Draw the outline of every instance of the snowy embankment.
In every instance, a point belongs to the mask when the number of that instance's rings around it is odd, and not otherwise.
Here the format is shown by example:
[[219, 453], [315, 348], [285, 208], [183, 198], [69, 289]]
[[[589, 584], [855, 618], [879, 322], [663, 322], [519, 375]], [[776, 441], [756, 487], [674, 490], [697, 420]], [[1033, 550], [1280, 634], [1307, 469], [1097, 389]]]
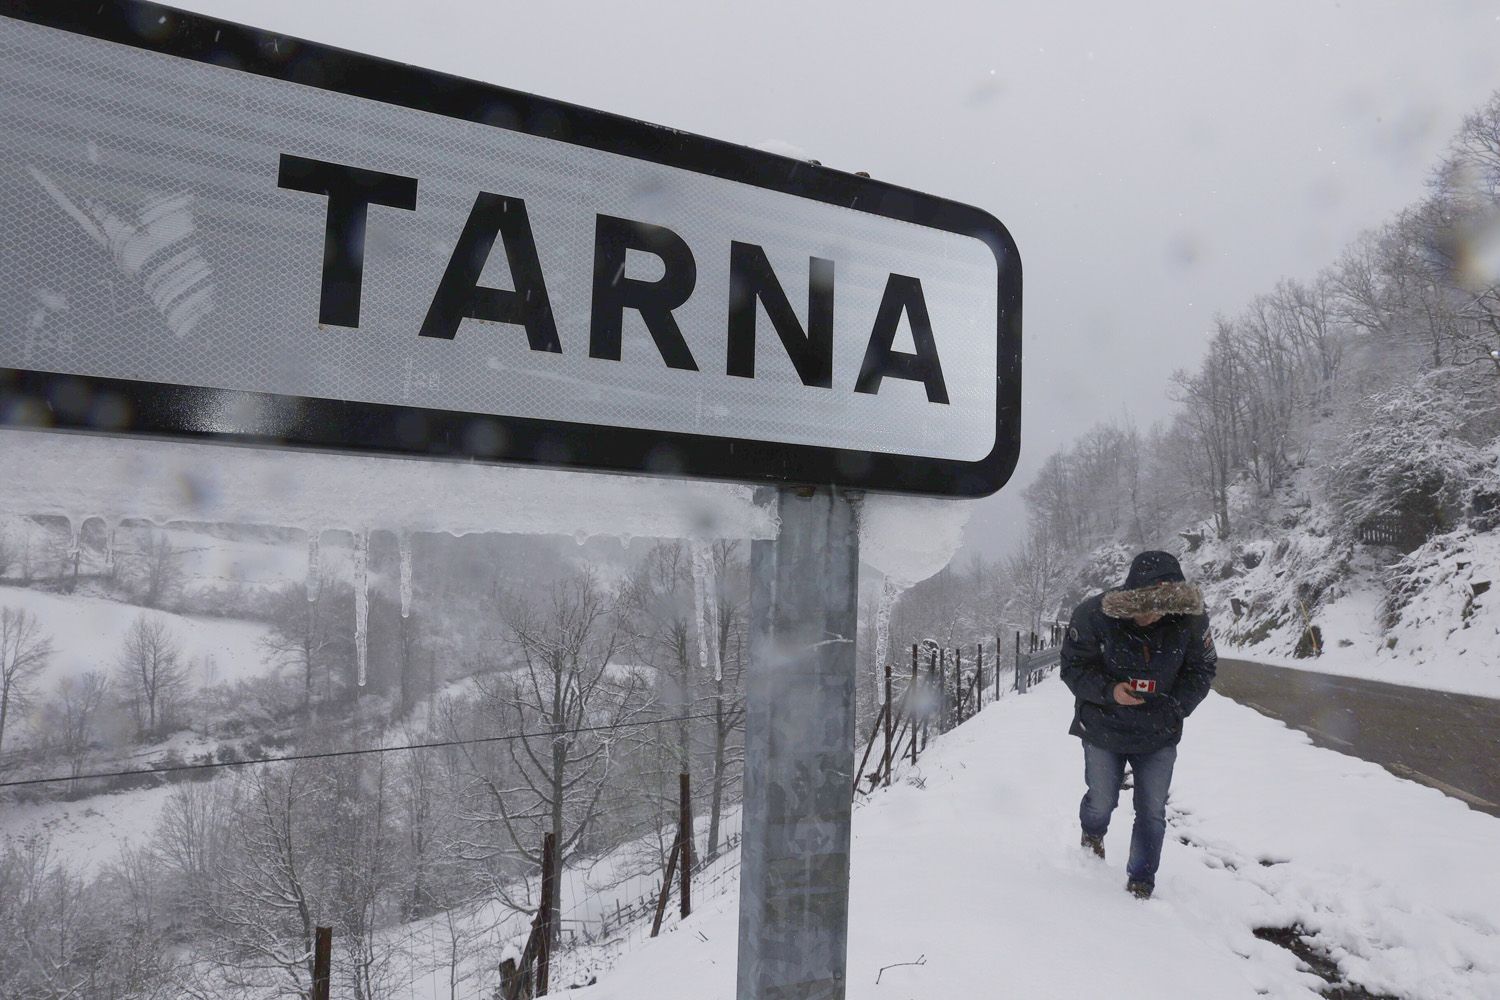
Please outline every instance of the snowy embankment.
[[77, 678], [90, 671], [115, 674], [130, 626], [143, 615], [166, 623], [191, 689], [255, 677], [269, 672], [264, 641], [269, 627], [257, 622], [175, 614], [97, 597], [54, 594], [17, 587], [0, 588], [0, 604], [32, 613], [51, 641], [53, 652], [35, 687], [46, 693], [62, 678]]
[[[1122, 890], [1132, 811], [1123, 801], [1106, 841], [1110, 861], [1099, 863], [1078, 849], [1076, 810], [1082, 787], [1079, 742], [1065, 734], [1071, 701], [1064, 686], [1052, 679], [1026, 697], [1003, 700], [942, 739], [917, 766], [855, 813], [848, 997], [959, 1000], [983, 996], [1157, 998], [1316, 997], [1326, 985], [1287, 950], [1253, 935], [1254, 929], [1300, 927], [1349, 979], [1372, 991], [1411, 998], [1500, 997], [1500, 867], [1492, 862], [1500, 821], [1366, 762], [1312, 746], [1304, 735], [1214, 694], [1189, 722], [1169, 807], [1170, 828], [1154, 900], [1138, 902]], [[728, 1000], [734, 996], [738, 896], [733, 891], [700, 901], [698, 913], [657, 940], [625, 955], [599, 985], [566, 994], [584, 1000]]]
[[[1324, 511], [1305, 514], [1308, 523], [1289, 530], [1277, 538], [1235, 543], [1211, 539], [1182, 559], [1190, 577], [1203, 583], [1222, 653], [1263, 663], [1476, 696], [1500, 698], [1500, 531], [1479, 532], [1464, 528], [1436, 536], [1404, 558], [1392, 549], [1337, 540]], [[1319, 656], [1296, 656], [1311, 652], [1305, 632], [1308, 623], [1317, 627], [1321, 651]]]

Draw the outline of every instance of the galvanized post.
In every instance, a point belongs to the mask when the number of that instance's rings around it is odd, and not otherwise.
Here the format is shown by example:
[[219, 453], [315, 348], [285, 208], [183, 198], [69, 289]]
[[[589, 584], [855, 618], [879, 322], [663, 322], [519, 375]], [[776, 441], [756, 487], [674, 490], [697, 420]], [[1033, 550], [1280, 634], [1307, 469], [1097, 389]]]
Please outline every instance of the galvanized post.
[[1022, 675], [1021, 633], [1016, 630], [1015, 637], [1015, 659], [1014, 682], [1016, 693], [1024, 693], [1024, 687]]
[[775, 493], [781, 526], [777, 539], [752, 542], [751, 656], [748, 677], [737, 992], [738, 1000], [844, 1000], [847, 953], [849, 851], [855, 731], [855, 637], [857, 633], [858, 494], [828, 489], [779, 488]]

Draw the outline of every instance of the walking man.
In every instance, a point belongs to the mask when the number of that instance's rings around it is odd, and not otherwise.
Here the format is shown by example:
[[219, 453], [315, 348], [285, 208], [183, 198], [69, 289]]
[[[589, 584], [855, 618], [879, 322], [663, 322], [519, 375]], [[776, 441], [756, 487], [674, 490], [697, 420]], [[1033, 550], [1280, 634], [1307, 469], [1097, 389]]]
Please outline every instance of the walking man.
[[1104, 858], [1103, 840], [1118, 799], [1126, 763], [1133, 771], [1135, 817], [1127, 869], [1127, 889], [1142, 900], [1151, 897], [1165, 833], [1165, 807], [1184, 720], [1206, 697], [1215, 674], [1217, 656], [1200, 591], [1186, 582], [1177, 559], [1164, 551], [1147, 551], [1135, 556], [1123, 586], [1088, 598], [1074, 610], [1062, 648], [1060, 675], [1077, 699], [1070, 733], [1083, 739], [1087, 791], [1080, 805], [1081, 845]]

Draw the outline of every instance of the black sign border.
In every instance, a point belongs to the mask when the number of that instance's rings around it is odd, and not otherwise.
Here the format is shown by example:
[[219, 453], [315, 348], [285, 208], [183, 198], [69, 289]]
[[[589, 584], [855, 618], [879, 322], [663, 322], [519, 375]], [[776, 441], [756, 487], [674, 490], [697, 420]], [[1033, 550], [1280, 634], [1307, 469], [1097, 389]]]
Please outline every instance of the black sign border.
[[[795, 484], [952, 497], [981, 497], [1001, 489], [1014, 471], [1020, 448], [1021, 262], [1016, 244], [999, 220], [980, 209], [853, 174], [669, 128], [219, 20], [140, 0], [0, 0], [1, 16], [218, 66], [602, 150], [979, 239], [994, 252], [998, 265], [997, 438], [991, 454], [975, 462], [433, 409], [0, 368], [0, 426], [32, 426], [417, 457], [444, 458], [769, 484]], [[230, 434], [214, 428], [204, 414], [256, 414], [252, 427]]]

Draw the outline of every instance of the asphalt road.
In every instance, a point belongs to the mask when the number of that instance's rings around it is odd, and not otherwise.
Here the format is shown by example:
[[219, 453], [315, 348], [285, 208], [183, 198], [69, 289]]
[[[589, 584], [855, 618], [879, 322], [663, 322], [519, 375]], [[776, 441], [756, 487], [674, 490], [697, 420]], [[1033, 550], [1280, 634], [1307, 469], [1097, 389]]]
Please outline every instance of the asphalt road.
[[1269, 666], [1241, 660], [1221, 659], [1213, 688], [1219, 693], [1307, 733], [1314, 743], [1382, 765], [1394, 774], [1429, 785], [1481, 811], [1500, 817], [1500, 700]]

